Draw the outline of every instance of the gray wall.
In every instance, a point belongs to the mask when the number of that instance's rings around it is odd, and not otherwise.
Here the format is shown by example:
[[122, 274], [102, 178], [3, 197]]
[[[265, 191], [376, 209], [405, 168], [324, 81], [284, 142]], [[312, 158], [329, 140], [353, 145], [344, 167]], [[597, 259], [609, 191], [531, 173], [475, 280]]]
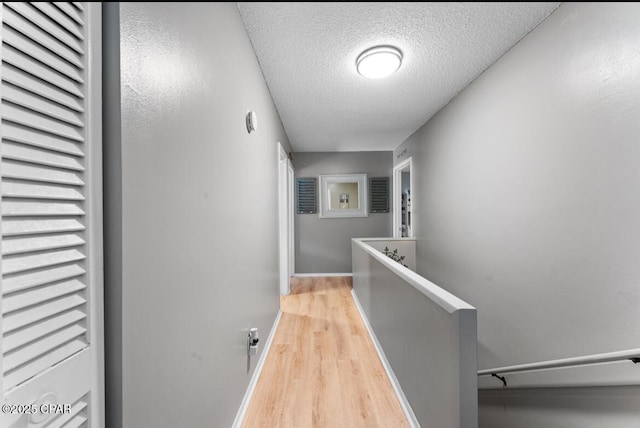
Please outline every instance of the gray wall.
[[[477, 368], [476, 353], [477, 340], [476, 310], [466, 303], [434, 286], [422, 278], [418, 280], [409, 279], [398, 264], [374, 249], [386, 246], [394, 249], [397, 241], [392, 240], [376, 242], [368, 248], [370, 241], [353, 241], [352, 242], [353, 260], [353, 289], [369, 324], [417, 420], [422, 427], [447, 428], [478, 428]], [[415, 241], [409, 241], [408, 245], [400, 245], [401, 252], [408, 253]]]
[[[391, 213], [370, 214], [365, 218], [319, 218], [318, 214], [295, 214], [296, 273], [351, 273], [351, 239], [361, 237], [391, 237]], [[294, 157], [295, 177], [317, 177], [322, 174], [366, 173], [370, 177], [392, 177], [392, 151], [387, 152], [324, 152], [318, 153], [310, 152], [296, 153]]]
[[[256, 326], [266, 339], [279, 307], [277, 212], [277, 140], [290, 149], [235, 3], [121, 3], [119, 19], [115, 13], [105, 30], [113, 45], [104, 62], [121, 59], [120, 85], [112, 79], [109, 89], [122, 92], [120, 102], [116, 94], [108, 94], [106, 113], [115, 127], [121, 115], [121, 139], [116, 129], [106, 131], [108, 231], [114, 232], [106, 254], [111, 268], [106, 286], [112, 316], [107, 329], [109, 343], [122, 345], [110, 348], [107, 379], [121, 371], [121, 381], [110, 386], [109, 427], [133, 428], [231, 426], [258, 359], [246, 357], [246, 335], [249, 327]], [[245, 114], [249, 109], [258, 112], [259, 129], [250, 135], [245, 130]], [[120, 45], [108, 33], [120, 30]]]
[[605, 388], [566, 388], [519, 390], [510, 392], [498, 390], [492, 391], [479, 391], [479, 413], [480, 427], [493, 428], [539, 428], [543, 427], [582, 428], [638, 428], [640, 421], [640, 390], [635, 387], [609, 387]]
[[[479, 369], [634, 348], [640, 343], [640, 330], [635, 328], [640, 302], [640, 143], [640, 4], [565, 3], [396, 150], [398, 154], [405, 148], [414, 161], [413, 213], [416, 218], [418, 272], [478, 308]], [[551, 399], [547, 390], [493, 396], [481, 395], [480, 425], [490, 428], [544, 426], [591, 427], [628, 427], [628, 418], [611, 415], [622, 407], [640, 421], [639, 388], [626, 390], [634, 398], [593, 407], [609, 416], [605, 425], [600, 418], [580, 419], [576, 415], [597, 399], [565, 398]]]

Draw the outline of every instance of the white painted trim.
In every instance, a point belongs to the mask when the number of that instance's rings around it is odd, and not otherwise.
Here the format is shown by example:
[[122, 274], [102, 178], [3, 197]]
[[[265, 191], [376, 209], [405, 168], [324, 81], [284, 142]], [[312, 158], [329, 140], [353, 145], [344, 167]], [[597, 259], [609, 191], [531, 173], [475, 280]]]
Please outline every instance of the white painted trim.
[[290, 259], [289, 252], [290, 241], [289, 236], [290, 229], [288, 212], [289, 204], [288, 173], [288, 168], [289, 160], [285, 150], [280, 142], [277, 143], [278, 163], [278, 199], [279, 257], [279, 288], [281, 296], [290, 294], [289, 275], [290, 268], [289, 263]]
[[265, 363], [267, 357], [280, 321], [283, 313], [279, 310], [264, 347], [248, 386], [235, 419], [232, 425], [232, 428], [240, 428], [242, 424], [250, 403], [258, 381]]
[[365, 314], [354, 290], [352, 288], [351, 293], [353, 299], [372, 341], [387, 375], [391, 383], [395, 393], [399, 401], [406, 418], [412, 428], [420, 428], [420, 425], [413, 411], [411, 406], [406, 397], [397, 378], [394, 373], [388, 360]]
[[292, 276], [295, 277], [300, 277], [298, 278], [307, 277], [351, 277], [354, 275], [351, 273], [297, 273]]
[[102, 172], [103, 151], [102, 130], [102, 8], [100, 3], [85, 3], [86, 23], [87, 84], [86, 127], [86, 156], [89, 172], [85, 178], [87, 187], [85, 204], [88, 208], [86, 219], [86, 230], [88, 245], [88, 257], [86, 261], [88, 289], [88, 324], [91, 355], [91, 387], [89, 413], [89, 427], [100, 428], [105, 426], [105, 374], [104, 289], [103, 185]]
[[[287, 163], [288, 181], [287, 179], [288, 191], [288, 239], [288, 252], [289, 250], [288, 259], [288, 277], [290, 278], [295, 272], [295, 226], [294, 222], [295, 216], [295, 169], [290, 159], [288, 159]], [[288, 284], [288, 289], [290, 292], [290, 284]]]
[[[412, 157], [410, 157], [393, 167], [393, 190], [392, 194], [393, 200], [392, 207], [393, 213], [392, 217], [393, 225], [393, 237], [397, 238], [401, 238], [401, 205], [402, 179], [401, 174], [406, 167], [409, 166], [410, 180], [410, 187], [412, 194], [412, 211], [414, 204], [413, 198], [414, 180]], [[414, 237], [414, 219], [415, 217], [412, 212], [410, 236], [408, 237]]]
[[378, 242], [382, 241], [395, 242], [400, 241], [398, 242], [416, 241], [418, 240], [414, 237], [396, 238], [397, 237], [389, 238], [385, 237], [382, 237], [378, 238], [357, 238], [359, 241], [364, 242]]
[[449, 313], [453, 313], [459, 310], [471, 309], [475, 310], [475, 308], [469, 304], [413, 271], [394, 261], [363, 241], [362, 239], [352, 238], [352, 242], [381, 263], [393, 273], [409, 284], [443, 309]]

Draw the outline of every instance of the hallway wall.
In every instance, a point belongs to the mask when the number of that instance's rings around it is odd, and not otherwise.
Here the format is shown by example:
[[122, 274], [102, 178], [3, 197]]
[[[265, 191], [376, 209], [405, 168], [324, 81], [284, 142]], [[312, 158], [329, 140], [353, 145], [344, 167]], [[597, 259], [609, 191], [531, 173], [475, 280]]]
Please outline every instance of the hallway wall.
[[[635, 348], [640, 344], [640, 331], [635, 327], [640, 303], [640, 143], [640, 4], [565, 3], [394, 151], [399, 162], [412, 155], [414, 186], [412, 197], [419, 273], [478, 308], [479, 369]], [[493, 428], [546, 426], [627, 428], [640, 419], [640, 387], [625, 389], [625, 398], [604, 400], [598, 410], [609, 417], [577, 418], [578, 414], [610, 389], [590, 389], [588, 394], [550, 394], [549, 389], [480, 394], [480, 426]]]
[[[108, 356], [108, 427], [140, 428], [231, 426], [260, 354], [247, 360], [246, 337], [249, 327], [259, 327], [261, 338], [266, 339], [279, 309], [278, 267], [277, 142], [292, 150], [268, 91], [235, 3], [123, 3], [107, 4], [105, 63], [111, 72], [105, 83], [106, 217], [108, 239], [107, 254]], [[250, 135], [245, 129], [245, 115], [249, 109], [258, 112], [258, 130]]]
[[481, 428], [539, 428], [543, 427], [582, 428], [635, 428], [639, 427], [640, 389], [636, 387], [602, 387], [598, 388], [570, 388], [526, 389], [511, 391], [496, 390], [479, 392], [479, 419]]
[[[350, 273], [352, 269], [351, 260], [351, 238], [372, 237], [391, 237], [392, 220], [391, 212], [370, 214], [365, 218], [319, 218], [318, 214], [295, 214], [295, 227], [296, 273]], [[321, 174], [337, 174], [366, 173], [368, 177], [389, 177], [391, 192], [392, 170], [392, 151], [386, 152], [306, 152], [296, 153], [294, 157], [295, 177], [317, 177]]]

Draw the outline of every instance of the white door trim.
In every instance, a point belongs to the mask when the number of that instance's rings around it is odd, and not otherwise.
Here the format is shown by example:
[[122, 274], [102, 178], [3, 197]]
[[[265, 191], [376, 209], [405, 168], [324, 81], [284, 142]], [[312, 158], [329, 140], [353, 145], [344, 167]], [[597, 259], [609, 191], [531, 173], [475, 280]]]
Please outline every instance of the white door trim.
[[[414, 186], [414, 175], [412, 169], [412, 157], [410, 157], [393, 167], [393, 207], [392, 205], [393, 213], [393, 237], [398, 238], [402, 237], [401, 230], [401, 219], [402, 213], [401, 208], [402, 178], [401, 174], [407, 169], [407, 166], [410, 173], [410, 188], [412, 192], [412, 199], [414, 198], [413, 192]], [[412, 215], [412, 221], [410, 237], [414, 236], [413, 231], [415, 228], [415, 221], [414, 223], [415, 216]], [[412, 205], [415, 206], [415, 201], [412, 200]]]
[[289, 233], [288, 209], [289, 205], [288, 176], [288, 167], [289, 159], [281, 143], [278, 141], [278, 191], [279, 245], [279, 287], [281, 295], [289, 295], [289, 248], [290, 244]]
[[[295, 171], [292, 163], [290, 159], [288, 159], [287, 167], [288, 171], [288, 207], [287, 211], [288, 231], [289, 235], [288, 238], [288, 250], [289, 254], [288, 261], [289, 261], [288, 272], [289, 278], [295, 274], [295, 229], [294, 225], [295, 213]], [[287, 286], [289, 289], [289, 282]]]
[[89, 426], [97, 428], [105, 427], [105, 377], [104, 318], [104, 264], [102, 166], [102, 8], [99, 4], [85, 3], [87, 20], [87, 45], [89, 49], [88, 69], [92, 71], [87, 74], [88, 101], [87, 118], [87, 157], [89, 161], [90, 175], [86, 177], [88, 187], [86, 204], [90, 207], [87, 216], [87, 233], [89, 245], [89, 256], [87, 261], [89, 284], [89, 306], [91, 315], [89, 319], [89, 333], [91, 354], [92, 379], [91, 408]]

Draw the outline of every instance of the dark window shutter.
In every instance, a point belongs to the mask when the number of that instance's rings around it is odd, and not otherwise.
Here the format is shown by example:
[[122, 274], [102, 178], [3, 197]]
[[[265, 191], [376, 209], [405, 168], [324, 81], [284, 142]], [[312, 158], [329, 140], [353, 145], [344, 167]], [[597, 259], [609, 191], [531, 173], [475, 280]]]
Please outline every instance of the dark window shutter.
[[370, 213], [389, 213], [389, 177], [372, 177], [369, 184], [370, 194]]
[[300, 214], [315, 214], [318, 212], [317, 195], [317, 178], [308, 177], [306, 178], [298, 178], [296, 181], [297, 213]]

